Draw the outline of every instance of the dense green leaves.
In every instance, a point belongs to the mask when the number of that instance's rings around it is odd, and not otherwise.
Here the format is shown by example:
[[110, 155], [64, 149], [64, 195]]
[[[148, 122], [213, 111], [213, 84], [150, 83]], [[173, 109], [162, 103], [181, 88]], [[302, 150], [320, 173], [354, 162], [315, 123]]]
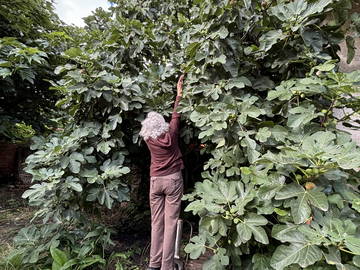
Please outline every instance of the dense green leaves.
[[[55, 119], [64, 113], [55, 111], [55, 104], [59, 96], [53, 91], [49, 91], [50, 81], [57, 77], [53, 74], [53, 69], [63, 62], [60, 55], [72, 40], [66, 33], [67, 29], [58, 18], [53, 9], [53, 0], [30, 0], [28, 1], [2, 1], [0, 7], [0, 88], [2, 89], [0, 103], [0, 139], [10, 141], [22, 141], [28, 142], [28, 136], [21, 136], [20, 131], [26, 126], [31, 128], [33, 133], [40, 134], [52, 132], [56, 126], [62, 123], [64, 119]], [[23, 125], [19, 129], [18, 125]]]
[[300, 265], [300, 266], [304, 268], [308, 266], [313, 264], [318, 261], [322, 258], [322, 254], [321, 249], [313, 245], [294, 244], [289, 246], [282, 245], [278, 247], [272, 257], [271, 262], [271, 266], [275, 269], [283, 270], [287, 266], [296, 263]]
[[[349, 253], [352, 239], [337, 238], [327, 231], [329, 227], [320, 221], [319, 213], [331, 212], [335, 217], [341, 215], [355, 222], [357, 214], [350, 209], [352, 196], [359, 196], [358, 191], [345, 188], [345, 182], [354, 172], [348, 171], [360, 167], [358, 161], [359, 149], [346, 134], [337, 131], [331, 109], [357, 103], [357, 97], [348, 103], [338, 95], [357, 91], [349, 77], [356, 76], [336, 72], [336, 56], [329, 49], [337, 46], [337, 41], [329, 37], [327, 21], [321, 21], [335, 6], [334, 1], [299, 1], [272, 3], [265, 1], [260, 5], [256, 2], [234, 2], [211, 5], [212, 1], [205, 1], [191, 12], [201, 17], [203, 33], [189, 33], [191, 37], [187, 47], [188, 86], [186, 96], [191, 102], [185, 103], [182, 112], [187, 113], [194, 125], [200, 129], [198, 137], [209, 145], [204, 149], [212, 156], [203, 168], [209, 172], [203, 174], [204, 182], [196, 184], [194, 192], [184, 197], [191, 202], [186, 209], [200, 216], [200, 229], [211, 234], [202, 234], [202, 240], [211, 245], [214, 241], [221, 247], [225, 247], [230, 255], [229, 265], [238, 266], [239, 256], [246, 262], [246, 256], [234, 255], [233, 250], [246, 253], [258, 251], [258, 242], [265, 244], [270, 243], [267, 230], [273, 228], [273, 238], [285, 243], [276, 247], [274, 252], [271, 246], [266, 249], [272, 256], [254, 256], [252, 266], [259, 269], [283, 269], [295, 264], [304, 269], [315, 264], [314, 269], [324, 261], [322, 246], [332, 245], [346, 257]], [[216, 17], [230, 33], [224, 38], [207, 41], [205, 30], [211, 32], [213, 28], [204, 26], [206, 22], [213, 27], [215, 23], [211, 14], [221, 14], [220, 9], [227, 15]], [[302, 232], [274, 233], [275, 224], [290, 224], [305, 224], [321, 227], [312, 230], [301, 227]], [[223, 183], [227, 183], [228, 191], [234, 190], [233, 186], [237, 186], [234, 197], [230, 196], [223, 200], [215, 200]], [[264, 217], [264, 222], [252, 223], [253, 217]], [[216, 60], [200, 62], [204, 59], [204, 55]], [[340, 251], [347, 242], [347, 251]], [[345, 214], [348, 208], [353, 216]], [[245, 76], [251, 83], [242, 81]], [[359, 109], [355, 104], [354, 111]], [[265, 222], [269, 218], [271, 223]]]
[[[2, 93], [0, 101], [0, 121], [1, 125], [0, 132], [1, 139], [12, 140], [16, 140], [27, 139], [26, 136], [21, 136], [21, 131], [15, 131], [22, 129], [24, 134], [28, 128], [35, 129], [37, 132], [46, 130], [46, 125], [50, 126], [53, 124], [48, 118], [55, 113], [49, 111], [54, 107], [55, 94], [47, 91], [44, 79], [50, 79], [49, 71], [48, 54], [37, 47], [27, 45], [18, 41], [13, 37], [2, 37], [0, 40], [0, 86], [2, 89]], [[35, 133], [33, 129], [31, 133]]]
[[204, 239], [199, 236], [196, 236], [191, 239], [192, 242], [185, 247], [185, 251], [190, 254], [190, 258], [194, 259], [198, 258], [201, 254], [205, 252], [206, 248], [205, 247], [205, 239]]
[[204, 270], [218, 269], [225, 269], [225, 266], [229, 265], [229, 258], [230, 257], [226, 256], [226, 249], [222, 248], [219, 248], [214, 256], [212, 256], [210, 260], [206, 261], [203, 266], [203, 267]]
[[[116, 202], [128, 199], [128, 191], [123, 175], [129, 173], [129, 166], [139, 157], [132, 152], [138, 140], [139, 125], [146, 113], [153, 109], [168, 116], [171, 111], [176, 79], [181, 72], [187, 72], [183, 98], [179, 110], [182, 114], [186, 131], [183, 138], [186, 142], [197, 139], [205, 146], [200, 150], [210, 158], [204, 163], [204, 171], [192, 193], [183, 196], [188, 202], [185, 210], [200, 216], [199, 233], [185, 249], [195, 259], [209, 249], [213, 254], [204, 269], [322, 269], [327, 260], [336, 262], [336, 267], [356, 267], [358, 250], [359, 202], [358, 182], [359, 174], [354, 170], [360, 167], [360, 150], [347, 134], [336, 129], [337, 122], [349, 123], [350, 115], [337, 120], [332, 114], [332, 110], [348, 108], [358, 112], [360, 98], [356, 95], [359, 73], [338, 73], [336, 52], [340, 41], [345, 39], [343, 28], [346, 9], [338, 7], [349, 2], [345, 0], [293, 1], [181, 1], [114, 1], [111, 14], [99, 11], [87, 19], [87, 32], [73, 33], [74, 44], [67, 47], [63, 55], [65, 62], [53, 70], [60, 79], [51, 81], [53, 90], [63, 96], [56, 105], [74, 121], [63, 130], [46, 137], [35, 137], [32, 147], [35, 151], [27, 160], [29, 172], [33, 174], [34, 184], [24, 195], [32, 204], [41, 207], [37, 215], [43, 217], [45, 222], [51, 221], [62, 222], [61, 232], [76, 225], [80, 233], [70, 233], [76, 240], [81, 234], [86, 241], [99, 241], [105, 246], [110, 243], [109, 232], [92, 226], [83, 228], [85, 208], [91, 201], [112, 209]], [[11, 71], [8, 61], [0, 62], [3, 78]], [[30, 83], [31, 75], [23, 74], [24, 81]], [[334, 22], [324, 18], [338, 18]], [[41, 56], [39, 51], [32, 53]]]
[[295, 223], [299, 224], [304, 222], [310, 217], [311, 211], [310, 205], [314, 206], [324, 211], [328, 211], [328, 203], [327, 198], [325, 194], [319, 191], [311, 190], [305, 190], [302, 186], [295, 184], [288, 184], [276, 194], [275, 199], [278, 200], [282, 200], [290, 198], [296, 197], [296, 199], [290, 202], [291, 208], [291, 212]]
[[241, 220], [239, 224], [237, 224], [236, 229], [238, 236], [237, 240], [235, 243], [236, 247], [241, 245], [241, 243], [245, 243], [250, 240], [250, 239], [253, 234], [254, 239], [259, 242], [264, 244], [268, 244], [269, 242], [267, 235], [265, 231], [261, 226], [263, 226], [267, 224], [267, 220], [263, 217], [259, 215], [251, 214], [250, 214], [243, 219], [245, 220]]

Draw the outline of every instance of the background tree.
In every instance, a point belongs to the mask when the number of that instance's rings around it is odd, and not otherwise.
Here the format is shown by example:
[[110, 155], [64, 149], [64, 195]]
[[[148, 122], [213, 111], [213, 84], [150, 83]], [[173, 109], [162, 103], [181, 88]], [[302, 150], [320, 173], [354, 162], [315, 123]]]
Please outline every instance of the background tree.
[[58, 29], [60, 22], [58, 17], [53, 10], [53, 0], [39, 0], [21, 1], [23, 0], [6, 1], [2, 0], [0, 3], [0, 37], [14, 37], [24, 41], [28, 39], [36, 39], [41, 37], [43, 32], [47, 32]]
[[49, 89], [49, 81], [55, 78], [53, 71], [56, 66], [62, 63], [61, 54], [71, 42], [71, 38], [66, 33], [67, 27], [63, 26], [57, 15], [53, 12], [53, 1], [38, 0], [28, 1], [1, 1], [0, 6], [0, 83], [1, 90], [0, 101], [0, 121], [1, 125], [0, 132], [1, 140], [22, 140], [34, 133], [41, 133], [57, 126], [54, 118], [59, 116], [54, 110], [58, 94]]

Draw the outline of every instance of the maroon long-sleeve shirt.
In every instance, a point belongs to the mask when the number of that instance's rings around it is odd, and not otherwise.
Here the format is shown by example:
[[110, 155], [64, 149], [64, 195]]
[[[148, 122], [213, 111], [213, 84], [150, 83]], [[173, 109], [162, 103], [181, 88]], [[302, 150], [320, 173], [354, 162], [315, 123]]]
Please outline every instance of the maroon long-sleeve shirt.
[[163, 134], [155, 139], [149, 138], [146, 142], [151, 154], [150, 176], [163, 176], [171, 174], [179, 171], [184, 168], [182, 156], [178, 143], [180, 122], [180, 114], [176, 110], [179, 103], [181, 97], [177, 96], [175, 101], [174, 108], [171, 119], [169, 127], [169, 131]]

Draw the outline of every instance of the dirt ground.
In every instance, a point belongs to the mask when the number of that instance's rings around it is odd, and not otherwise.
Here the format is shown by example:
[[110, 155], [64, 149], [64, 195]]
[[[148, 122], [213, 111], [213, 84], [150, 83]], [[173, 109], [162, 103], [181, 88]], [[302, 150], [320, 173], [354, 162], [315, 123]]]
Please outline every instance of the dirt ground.
[[[149, 216], [150, 213], [144, 212], [135, 214], [135, 210], [131, 206], [124, 204], [114, 212], [104, 212], [104, 222], [117, 231], [113, 238], [115, 245], [111, 250], [115, 252], [129, 252], [131, 260], [134, 264], [134, 269], [144, 270], [148, 262], [150, 233]], [[26, 186], [17, 186], [9, 184], [2, 184], [0, 187], [0, 259], [9, 254], [13, 248], [12, 243], [12, 239], [20, 229], [28, 225], [35, 211], [35, 209], [28, 206], [26, 201], [21, 198], [22, 193], [26, 190]], [[201, 270], [203, 262], [206, 260], [207, 256], [203, 256], [197, 260], [188, 260], [185, 270]], [[184, 227], [183, 245], [184, 247], [189, 238], [189, 228]], [[182, 252], [183, 261], [185, 262], [186, 254]], [[131, 225], [128, 220], [132, 221]]]
[[12, 249], [12, 239], [19, 230], [28, 224], [35, 210], [35, 209], [29, 207], [24, 199], [21, 198], [22, 193], [25, 191], [26, 187], [22, 186], [6, 185], [0, 185], [0, 258], [6, 256]]

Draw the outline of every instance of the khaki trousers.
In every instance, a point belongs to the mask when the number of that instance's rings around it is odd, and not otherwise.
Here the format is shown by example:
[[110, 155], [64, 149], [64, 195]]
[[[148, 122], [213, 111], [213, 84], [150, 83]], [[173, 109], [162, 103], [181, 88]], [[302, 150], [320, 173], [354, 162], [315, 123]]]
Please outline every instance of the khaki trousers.
[[156, 268], [161, 267], [161, 270], [174, 270], [174, 252], [176, 233], [177, 222], [179, 217], [181, 205], [181, 200], [183, 193], [183, 179], [180, 171], [170, 175], [158, 177], [151, 177], [150, 184], [150, 192], [149, 196], [151, 212], [151, 238], [150, 261], [149, 266]]

